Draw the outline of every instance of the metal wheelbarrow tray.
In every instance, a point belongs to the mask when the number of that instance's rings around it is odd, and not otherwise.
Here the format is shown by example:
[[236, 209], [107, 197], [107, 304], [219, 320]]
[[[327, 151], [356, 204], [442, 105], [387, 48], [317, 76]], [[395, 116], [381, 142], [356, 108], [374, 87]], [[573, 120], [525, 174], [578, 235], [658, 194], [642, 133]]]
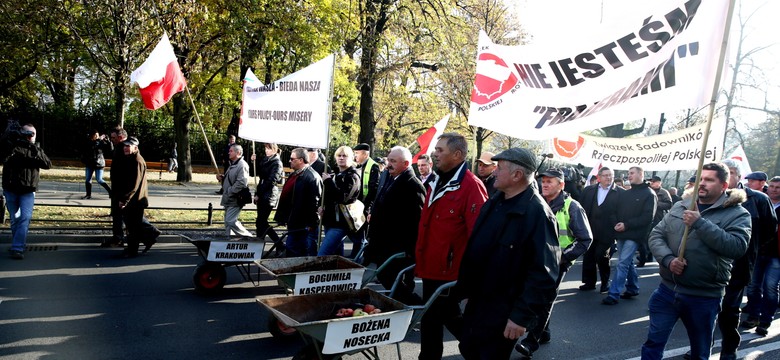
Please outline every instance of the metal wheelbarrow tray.
[[[397, 343], [404, 339], [411, 324], [414, 309], [373, 290], [365, 288], [359, 290], [296, 296], [286, 296], [262, 299], [257, 297], [257, 302], [266, 308], [284, 324], [299, 331], [310, 344], [314, 346], [319, 357], [323, 354], [350, 354], [360, 352], [367, 356], [377, 356], [376, 346]], [[372, 304], [383, 311], [378, 314], [341, 318], [335, 318], [336, 311], [341, 308], [360, 306], [366, 304]], [[373, 353], [363, 351], [374, 347]]]
[[303, 295], [330, 292], [356, 290], [362, 286], [365, 267], [341, 256], [333, 255], [314, 257], [316, 256], [269, 259], [254, 261], [258, 266], [276, 278], [280, 286], [292, 291], [293, 295]]

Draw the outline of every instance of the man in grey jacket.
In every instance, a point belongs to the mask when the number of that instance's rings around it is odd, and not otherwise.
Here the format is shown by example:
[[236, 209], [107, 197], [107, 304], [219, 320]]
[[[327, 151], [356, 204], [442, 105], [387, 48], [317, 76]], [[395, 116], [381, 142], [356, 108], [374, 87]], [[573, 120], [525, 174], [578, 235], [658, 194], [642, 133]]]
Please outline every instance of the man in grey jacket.
[[[661, 359], [667, 341], [678, 319], [682, 320], [689, 336], [692, 359], [709, 359], [715, 322], [730, 274], [732, 262], [744, 254], [747, 248], [751, 232], [750, 214], [740, 204], [746, 200], [744, 191], [736, 189], [728, 190], [729, 170], [721, 163], [710, 163], [704, 165], [701, 173], [696, 210], [689, 210], [692, 199], [687, 198], [676, 204], [650, 234], [649, 247], [660, 267], [661, 283], [651, 296], [649, 302], [650, 323], [647, 340], [642, 347], [642, 359]], [[686, 244], [681, 248], [682, 236], [686, 227], [690, 227]]]
[[241, 145], [233, 144], [228, 148], [229, 165], [224, 175], [217, 175], [217, 180], [222, 182], [222, 193], [221, 204], [225, 209], [224, 222], [226, 230], [227, 236], [235, 235], [246, 236], [253, 236], [241, 223], [238, 219], [241, 210], [243, 206], [238, 204], [238, 195], [241, 190], [247, 186], [248, 178], [248, 165], [243, 158], [243, 149]]

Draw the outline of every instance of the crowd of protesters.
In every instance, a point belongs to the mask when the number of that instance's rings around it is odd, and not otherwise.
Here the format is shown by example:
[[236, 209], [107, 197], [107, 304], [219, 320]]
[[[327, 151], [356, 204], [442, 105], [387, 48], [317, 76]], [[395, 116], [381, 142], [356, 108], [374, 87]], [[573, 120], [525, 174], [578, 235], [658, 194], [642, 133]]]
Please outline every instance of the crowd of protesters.
[[[456, 133], [445, 133], [437, 140], [433, 153], [416, 159], [419, 175], [414, 172], [412, 153], [403, 146], [392, 147], [386, 158], [371, 158], [371, 145], [340, 146], [333, 155], [334, 168], [318, 149], [292, 148], [286, 179], [278, 145], [265, 143], [263, 157], [250, 157], [259, 180], [251, 202], [257, 205], [256, 235], [245, 228], [238, 219], [245, 202], [238, 200], [250, 177], [244, 151], [232, 134], [223, 154], [223, 172], [218, 175], [226, 236], [267, 236], [277, 244], [281, 237], [268, 221], [273, 211], [275, 222], [288, 229], [284, 246], [287, 256], [344, 255], [344, 240], [352, 241], [352, 259], [377, 266], [388, 261], [393, 273], [377, 279], [389, 290], [399, 270], [415, 263], [415, 271], [403, 277], [396, 298], [407, 304], [420, 304], [430, 299], [438, 288], [455, 283], [449, 295], [435, 300], [421, 320], [420, 359], [442, 359], [444, 328], [457, 338], [460, 350], [465, 359], [508, 359], [515, 350], [530, 359], [540, 346], [553, 341], [549, 324], [560, 283], [574, 260], [582, 259], [582, 291], [596, 291], [599, 280], [604, 305], [613, 306], [639, 295], [637, 268], [656, 261], [662, 282], [650, 295], [648, 337], [641, 350], [643, 359], [659, 359], [678, 319], [686, 327], [691, 346], [687, 358], [706, 359], [710, 356], [716, 324], [723, 335], [721, 359], [736, 359], [741, 329], [753, 329], [760, 336], [766, 336], [780, 299], [780, 236], [776, 211], [780, 203], [780, 177], [769, 178], [764, 172], [741, 174], [737, 162], [707, 163], [679, 196], [676, 188], [664, 189], [660, 176], [647, 178], [641, 166], [630, 166], [626, 179], [616, 178], [613, 170], [602, 166], [590, 184], [570, 194], [571, 169], [546, 168], [539, 173], [539, 156], [524, 148], [508, 148], [496, 154], [484, 151], [477, 159], [477, 173], [471, 173], [466, 138]], [[134, 257], [152, 247], [160, 233], [143, 215], [148, 202], [145, 162], [138, 148], [141, 141], [117, 126], [108, 137], [91, 131], [81, 156], [86, 168], [86, 199], [91, 198], [92, 173], [111, 196], [114, 236], [100, 246], [123, 248], [121, 257]], [[40, 169], [51, 168], [51, 161], [35, 143], [35, 127], [28, 124], [6, 131], [2, 140], [3, 190], [11, 219], [12, 240], [11, 258], [22, 259]], [[110, 187], [101, 177], [107, 154], [111, 153]], [[748, 297], [744, 320], [740, 317], [743, 294]], [[421, 297], [415, 291], [415, 277], [422, 280]], [[618, 259], [613, 272], [609, 263], [612, 256]]]

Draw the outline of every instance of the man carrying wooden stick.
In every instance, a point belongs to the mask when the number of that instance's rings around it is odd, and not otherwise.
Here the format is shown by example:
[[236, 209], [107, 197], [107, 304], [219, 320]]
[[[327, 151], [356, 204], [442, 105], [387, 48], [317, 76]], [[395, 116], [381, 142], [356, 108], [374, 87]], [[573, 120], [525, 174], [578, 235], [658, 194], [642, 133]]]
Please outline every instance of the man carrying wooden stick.
[[[721, 163], [703, 164], [698, 191], [698, 200], [696, 210], [688, 210], [693, 199], [689, 196], [677, 203], [652, 231], [648, 241], [651, 252], [659, 264], [661, 283], [651, 296], [649, 302], [650, 323], [647, 340], [642, 347], [642, 359], [661, 359], [668, 339], [678, 319], [682, 320], [689, 336], [692, 359], [709, 359], [715, 322], [725, 290], [730, 277], [731, 263], [745, 253], [751, 233], [751, 216], [740, 204], [746, 200], [744, 191], [737, 189], [728, 189], [729, 170]], [[685, 227], [690, 227], [687, 242], [681, 247]]]

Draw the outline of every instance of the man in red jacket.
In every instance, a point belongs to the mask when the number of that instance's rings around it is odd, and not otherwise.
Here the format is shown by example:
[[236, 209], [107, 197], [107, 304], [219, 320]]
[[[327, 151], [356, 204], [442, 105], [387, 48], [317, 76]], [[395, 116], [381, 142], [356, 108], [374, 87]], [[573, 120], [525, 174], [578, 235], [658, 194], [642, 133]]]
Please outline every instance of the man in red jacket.
[[[446, 133], [441, 135], [436, 145], [433, 156], [438, 168], [438, 181], [429, 187], [420, 219], [416, 249], [416, 276], [423, 280], [423, 300], [427, 301], [439, 286], [457, 280], [459, 267], [468, 241], [481, 208], [487, 198], [487, 193], [483, 183], [466, 167], [467, 143], [463, 136], [455, 133]], [[443, 351], [443, 327], [446, 326], [454, 336], [459, 337], [462, 327], [461, 311], [455, 298], [449, 297], [440, 297], [432, 305], [423, 317], [421, 323], [421, 352], [418, 359], [441, 359]]]

